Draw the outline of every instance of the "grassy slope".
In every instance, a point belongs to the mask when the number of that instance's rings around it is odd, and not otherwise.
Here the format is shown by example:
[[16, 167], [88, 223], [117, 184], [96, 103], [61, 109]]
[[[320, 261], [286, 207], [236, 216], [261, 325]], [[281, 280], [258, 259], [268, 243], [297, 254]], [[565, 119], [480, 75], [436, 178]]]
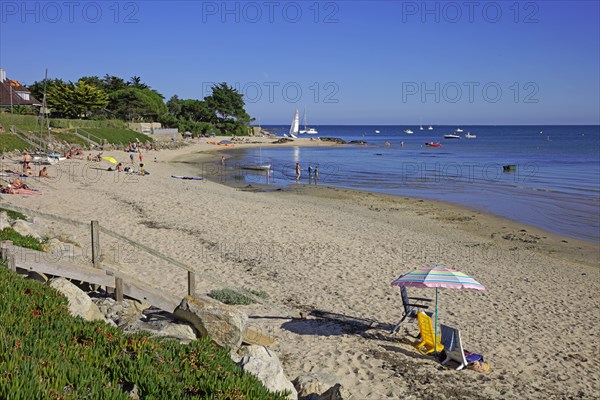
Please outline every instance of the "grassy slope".
[[[117, 144], [126, 144], [138, 140], [141, 142], [152, 141], [150, 137], [128, 129], [127, 130], [125, 122], [114, 120], [102, 121], [51, 119], [50, 124], [56, 130], [51, 134], [60, 141], [66, 142], [72, 145], [77, 145], [87, 147], [86, 141], [69, 132], [69, 130], [77, 127], [82, 128], [86, 131], [101, 139], [106, 139], [108, 143]], [[18, 130], [23, 131], [39, 132], [38, 117], [29, 115], [14, 115], [6, 113], [0, 113], [0, 124], [8, 131], [13, 124]], [[0, 134], [0, 151], [24, 150], [30, 147], [27, 143], [7, 133]], [[87, 136], [84, 132], [79, 132], [84, 136]]]

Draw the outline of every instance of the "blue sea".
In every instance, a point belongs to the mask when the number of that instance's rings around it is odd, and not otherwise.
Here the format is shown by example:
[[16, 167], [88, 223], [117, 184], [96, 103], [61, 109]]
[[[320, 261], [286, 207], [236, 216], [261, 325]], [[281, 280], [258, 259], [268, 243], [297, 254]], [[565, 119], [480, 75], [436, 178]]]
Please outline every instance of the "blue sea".
[[[335, 137], [350, 141], [366, 141], [367, 145], [347, 145], [340, 147], [281, 147], [271, 146], [233, 151], [234, 159], [240, 165], [262, 162], [271, 164], [273, 169], [269, 184], [277, 186], [295, 184], [295, 163], [299, 162], [302, 169], [300, 183], [332, 186], [439, 200], [464, 205], [571, 237], [600, 243], [600, 126], [460, 126], [462, 139], [444, 139], [442, 135], [454, 132], [458, 126], [433, 126], [434, 130], [420, 130], [418, 126], [317, 126], [319, 135], [301, 135], [301, 137]], [[281, 137], [290, 128], [283, 126], [262, 126]], [[307, 168], [319, 164], [319, 180], [309, 179]], [[249, 173], [242, 178], [250, 182], [258, 182], [263, 178]], [[440, 142], [442, 146], [438, 148], [428, 147], [423, 144], [429, 141]], [[515, 165], [516, 169], [505, 173], [503, 165]], [[464, 139], [467, 132], [477, 135], [475, 139]], [[414, 134], [403, 133], [407, 129], [412, 129]]]

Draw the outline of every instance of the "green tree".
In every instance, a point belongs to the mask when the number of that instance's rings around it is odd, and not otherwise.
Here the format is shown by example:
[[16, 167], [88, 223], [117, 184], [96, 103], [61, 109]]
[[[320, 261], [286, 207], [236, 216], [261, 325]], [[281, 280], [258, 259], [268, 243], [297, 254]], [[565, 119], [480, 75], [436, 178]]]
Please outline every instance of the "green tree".
[[240, 134], [247, 134], [246, 130], [243, 126], [249, 123], [250, 117], [246, 112], [244, 108], [245, 104], [242, 94], [238, 93], [236, 89], [230, 87], [227, 83], [223, 82], [212, 87], [212, 94], [205, 98], [208, 108], [212, 114], [212, 122], [223, 132], [228, 132]]
[[110, 98], [109, 109], [121, 119], [132, 121], [157, 120], [158, 117], [166, 113], [167, 109], [162, 96], [157, 92], [151, 89], [141, 89], [132, 87], [129, 87], [110, 93]]
[[107, 88], [104, 82], [100, 77], [96, 76], [84, 76], [79, 79], [79, 81], [82, 81], [87, 84], [99, 89], [106, 91]]
[[166, 103], [169, 114], [172, 116], [178, 117], [181, 113], [182, 106], [181, 102], [182, 102], [178, 97], [177, 95], [173, 95]]
[[44, 92], [44, 84], [46, 84], [47, 88], [52, 85], [57, 84], [65, 84], [61, 79], [45, 79], [43, 80], [34, 82], [33, 84], [28, 87], [32, 96], [41, 101], [43, 100]]
[[115, 91], [127, 88], [127, 83], [121, 78], [107, 74], [106, 74], [103, 79], [104, 87], [105, 91], [110, 94], [111, 93]]
[[147, 89], [150, 87], [149, 86], [141, 82], [141, 78], [138, 76], [134, 76], [130, 78], [131, 79], [127, 82], [127, 86], [128, 86], [140, 89]]
[[70, 100], [73, 104], [78, 116], [89, 116], [92, 112], [105, 109], [109, 102], [108, 99], [108, 95], [101, 89], [86, 83], [82, 79], [75, 85], [71, 84]]
[[209, 108], [207, 103], [203, 101], [192, 99], [181, 100], [181, 109], [180, 116], [187, 119], [197, 122], [210, 122], [212, 118], [213, 114]]
[[56, 80], [52, 82], [48, 82], [47, 89], [47, 104], [53, 111], [69, 118], [80, 118], [89, 117], [92, 112], [104, 109], [108, 104], [108, 96], [103, 90], [88, 84], [81, 80], [76, 83], [70, 82], [66, 83], [60, 80]]
[[71, 82], [67, 83], [61, 80], [57, 79], [53, 81], [48, 81], [46, 85], [46, 98], [48, 107], [54, 112], [66, 117], [72, 118], [77, 117], [77, 113], [76, 108], [71, 101], [72, 88], [73, 84]]

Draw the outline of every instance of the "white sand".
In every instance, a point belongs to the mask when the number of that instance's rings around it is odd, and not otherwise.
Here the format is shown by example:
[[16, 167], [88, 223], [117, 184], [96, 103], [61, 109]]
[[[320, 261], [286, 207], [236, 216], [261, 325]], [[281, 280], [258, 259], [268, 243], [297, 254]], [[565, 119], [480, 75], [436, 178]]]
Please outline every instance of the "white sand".
[[[464, 208], [435, 202], [326, 188], [301, 188], [276, 192], [248, 192], [211, 182], [172, 179], [169, 175], [197, 175], [189, 164], [166, 161], [188, 160], [191, 152], [215, 150], [216, 146], [198, 144], [178, 150], [143, 153], [149, 175], [144, 177], [96, 170], [99, 164], [68, 160], [49, 170], [57, 179], [28, 179], [31, 186], [41, 189], [43, 196], [2, 195], [2, 201], [87, 223], [94, 218], [103, 226], [197, 269], [198, 291], [204, 293], [222, 286], [253, 288], [269, 292], [268, 304], [243, 307], [254, 326], [274, 335], [278, 343], [272, 347], [279, 354], [289, 379], [312, 371], [332, 374], [358, 399], [408, 398], [597, 398], [599, 391], [599, 245], [562, 237]], [[440, 289], [439, 321], [460, 328], [466, 349], [484, 354], [493, 369], [489, 374], [444, 369], [431, 357], [421, 356], [411, 345], [413, 340], [402, 332], [391, 336], [386, 329], [401, 317], [401, 300], [397, 289], [390, 286], [390, 281], [415, 268], [439, 263], [460, 269], [488, 287], [485, 292]], [[186, 289], [186, 272], [104, 234], [100, 240], [108, 262], [161, 290], [184, 296]], [[316, 319], [292, 319], [298, 312], [316, 309], [379, 322], [373, 329]], [[89, 231], [44, 219], [44, 223], [87, 247]], [[411, 295], [434, 298], [434, 289], [408, 289]], [[110, 155], [127, 164], [128, 153], [111, 151]], [[416, 335], [416, 323], [404, 323]]]

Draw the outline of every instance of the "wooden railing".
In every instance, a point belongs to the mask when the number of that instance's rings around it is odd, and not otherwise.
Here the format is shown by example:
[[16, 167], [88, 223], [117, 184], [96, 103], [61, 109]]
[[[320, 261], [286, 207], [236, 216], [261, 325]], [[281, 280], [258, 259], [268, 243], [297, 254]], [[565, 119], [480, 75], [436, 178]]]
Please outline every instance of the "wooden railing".
[[[82, 222], [11, 204], [2, 204], [3, 208], [29, 215], [74, 226], [78, 228], [89, 228], [91, 236], [92, 256], [91, 266], [80, 263], [70, 262], [62, 256], [58, 261], [46, 259], [53, 258], [52, 254], [14, 246], [10, 241], [0, 242], [0, 249], [2, 258], [12, 270], [22, 269], [67, 278], [105, 287], [110, 291], [114, 290], [116, 299], [120, 302], [124, 295], [153, 305], [166, 311], [173, 311], [181, 300], [181, 296], [158, 294], [165, 292], [159, 288], [151, 287], [144, 283], [115, 269], [109, 268], [100, 262], [101, 251], [100, 244], [100, 237], [101, 233], [116, 239], [121, 243], [126, 243], [179, 269], [187, 272], [187, 295], [194, 295], [196, 291], [196, 271], [190, 266], [141, 243], [134, 241], [127, 237], [102, 226], [96, 221], [92, 221], [90, 225]], [[242, 294], [257, 302], [293, 315], [297, 312], [280, 305], [273, 304], [244, 290]], [[202, 279], [223, 288], [239, 291], [239, 289], [232, 288], [208, 274], [203, 274]]]
[[[0, 253], [8, 268], [14, 271], [20, 270], [31, 271], [48, 275], [62, 277], [104, 287], [109, 291], [114, 291], [115, 298], [119, 303], [126, 296], [155, 306], [163, 310], [173, 312], [182, 298], [168, 294], [162, 294], [160, 290], [149, 286], [119, 271], [102, 267], [100, 261], [100, 254], [99, 237], [100, 229], [98, 221], [91, 221], [92, 253], [92, 267], [72, 262], [60, 257], [56, 261], [48, 258], [53, 258], [51, 254], [12, 245], [12, 241], [6, 241], [0, 242]], [[187, 269], [188, 286], [187, 295], [194, 295], [196, 290], [196, 281], [195, 272]]]

